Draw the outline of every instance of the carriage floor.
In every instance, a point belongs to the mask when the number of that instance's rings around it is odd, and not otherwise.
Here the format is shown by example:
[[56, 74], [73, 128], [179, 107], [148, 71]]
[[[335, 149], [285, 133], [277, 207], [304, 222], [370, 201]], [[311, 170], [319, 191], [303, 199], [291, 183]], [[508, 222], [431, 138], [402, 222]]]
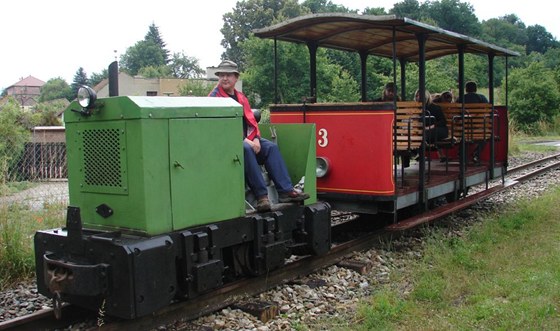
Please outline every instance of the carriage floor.
[[[428, 190], [443, 186], [449, 186], [450, 184], [457, 185], [460, 179], [460, 166], [458, 161], [449, 161], [446, 167], [446, 163], [438, 160], [425, 161], [425, 175], [426, 187]], [[397, 196], [407, 195], [417, 191], [419, 182], [419, 168], [420, 164], [416, 161], [412, 161], [410, 167], [404, 168], [404, 175], [403, 177], [401, 165], [397, 165], [397, 179], [396, 184], [397, 192]], [[490, 179], [490, 165], [486, 162], [481, 162], [478, 164], [471, 162], [466, 165], [465, 173], [467, 181], [467, 186], [475, 185], [485, 183]], [[503, 165], [497, 162], [493, 168], [501, 169]], [[501, 171], [496, 173], [499, 177]], [[436, 190], [433, 194], [438, 194]]]

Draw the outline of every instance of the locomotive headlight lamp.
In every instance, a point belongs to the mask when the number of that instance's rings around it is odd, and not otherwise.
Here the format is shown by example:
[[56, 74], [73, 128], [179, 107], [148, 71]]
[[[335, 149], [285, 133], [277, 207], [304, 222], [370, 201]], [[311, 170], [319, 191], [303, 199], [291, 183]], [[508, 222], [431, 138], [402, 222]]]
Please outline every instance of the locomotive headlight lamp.
[[81, 86], [78, 90], [77, 96], [77, 100], [81, 107], [85, 109], [89, 109], [93, 107], [97, 98], [95, 91], [91, 88], [87, 86]]
[[330, 166], [328, 159], [327, 159], [323, 157], [317, 157], [316, 160], [316, 177], [319, 178], [326, 176], [329, 170]]

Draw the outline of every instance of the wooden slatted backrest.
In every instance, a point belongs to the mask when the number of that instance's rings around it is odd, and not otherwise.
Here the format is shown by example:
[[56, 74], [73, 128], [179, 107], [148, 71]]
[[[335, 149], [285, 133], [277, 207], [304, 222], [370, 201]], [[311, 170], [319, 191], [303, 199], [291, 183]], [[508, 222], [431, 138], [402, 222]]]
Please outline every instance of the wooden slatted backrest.
[[450, 136], [460, 139], [463, 132], [464, 131], [466, 142], [477, 142], [489, 140], [492, 135], [492, 111], [491, 104], [485, 103], [475, 103], [465, 104], [465, 113], [464, 126], [461, 120], [461, 103], [439, 103], [446, 118]]
[[422, 110], [421, 103], [409, 101], [398, 101], [397, 105], [395, 125], [396, 141], [397, 150], [402, 151], [416, 149], [420, 147], [422, 140], [423, 130], [421, 118]]
[[447, 125], [449, 132], [448, 136], [453, 137], [457, 140], [461, 139], [463, 128], [461, 121], [461, 104], [455, 103], [437, 103], [442, 109], [442, 111], [446, 119]]
[[477, 103], [465, 105], [465, 137], [470, 141], [486, 141], [491, 139], [492, 135], [492, 111], [491, 104], [487, 103]]

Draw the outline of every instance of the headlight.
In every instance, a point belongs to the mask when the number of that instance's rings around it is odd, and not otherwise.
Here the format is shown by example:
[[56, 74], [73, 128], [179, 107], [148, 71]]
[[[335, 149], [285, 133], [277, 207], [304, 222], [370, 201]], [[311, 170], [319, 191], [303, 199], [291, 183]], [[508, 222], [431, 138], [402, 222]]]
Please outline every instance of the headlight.
[[323, 157], [317, 157], [316, 160], [316, 177], [319, 178], [323, 177], [328, 173], [329, 169], [329, 160]]
[[81, 86], [78, 90], [77, 97], [78, 103], [79, 103], [81, 107], [86, 108], [88, 109], [93, 107], [95, 103], [97, 97], [95, 92], [92, 88], [85, 86]]

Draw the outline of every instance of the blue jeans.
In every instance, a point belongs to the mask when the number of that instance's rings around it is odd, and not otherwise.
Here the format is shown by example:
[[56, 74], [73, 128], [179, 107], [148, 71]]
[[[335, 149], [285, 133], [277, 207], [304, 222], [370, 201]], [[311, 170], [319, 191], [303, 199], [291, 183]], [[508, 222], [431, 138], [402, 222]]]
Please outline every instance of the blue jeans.
[[287, 168], [277, 145], [266, 139], [260, 138], [261, 151], [256, 155], [248, 143], [243, 142], [244, 150], [245, 177], [249, 187], [257, 198], [260, 198], [267, 195], [267, 187], [262, 175], [260, 165], [264, 165], [267, 171], [269, 176], [275, 184], [278, 193], [286, 193], [292, 191], [293, 187]]

